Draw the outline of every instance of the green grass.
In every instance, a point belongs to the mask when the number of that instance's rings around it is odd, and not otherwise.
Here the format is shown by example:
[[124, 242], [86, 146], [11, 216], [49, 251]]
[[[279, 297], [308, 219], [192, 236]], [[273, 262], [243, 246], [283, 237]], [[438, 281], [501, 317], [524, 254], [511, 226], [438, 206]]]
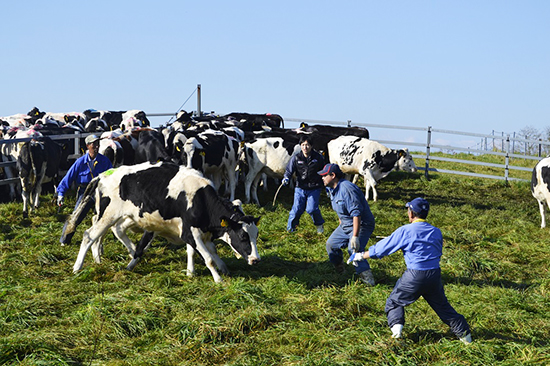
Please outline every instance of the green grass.
[[[402, 341], [391, 340], [383, 309], [386, 299], [405, 267], [400, 253], [371, 263], [378, 285], [369, 289], [355, 278], [350, 266], [343, 275], [336, 273], [326, 259], [325, 240], [337, 224], [337, 218], [324, 194], [321, 203], [326, 222], [324, 235], [318, 235], [308, 215], [303, 216], [299, 230], [292, 235], [285, 232], [287, 216], [292, 202], [292, 190], [282, 188], [275, 208], [271, 204], [276, 187], [259, 194], [264, 207], [245, 205], [247, 214], [261, 215], [259, 248], [263, 261], [252, 267], [233, 256], [227, 245], [218, 244], [220, 255], [231, 271], [222, 284], [215, 284], [205, 266], [198, 260], [196, 277], [186, 277], [186, 251], [159, 239], [132, 273], [124, 269], [129, 261], [125, 248], [108, 233], [102, 264], [95, 264], [88, 253], [82, 272], [72, 275], [72, 268], [79, 248], [77, 244], [61, 247], [58, 240], [65, 216], [75, 202], [68, 202], [62, 214], [48, 201], [26, 220], [22, 219], [22, 203], [0, 205], [0, 365], [327, 365], [504, 365], [547, 364], [550, 360], [549, 340], [550, 329], [549, 230], [540, 228], [538, 208], [527, 183], [497, 181], [431, 173], [429, 182], [422, 175], [393, 172], [378, 185], [379, 201], [370, 204], [376, 219], [375, 235], [384, 236], [406, 222], [404, 203], [417, 196], [425, 196], [432, 204], [429, 221], [442, 229], [445, 241], [442, 269], [446, 292], [451, 303], [470, 323], [475, 341], [467, 347], [458, 341], [422, 299], [407, 308], [407, 320]], [[90, 223], [89, 219], [79, 227], [74, 242], [78, 241]]]

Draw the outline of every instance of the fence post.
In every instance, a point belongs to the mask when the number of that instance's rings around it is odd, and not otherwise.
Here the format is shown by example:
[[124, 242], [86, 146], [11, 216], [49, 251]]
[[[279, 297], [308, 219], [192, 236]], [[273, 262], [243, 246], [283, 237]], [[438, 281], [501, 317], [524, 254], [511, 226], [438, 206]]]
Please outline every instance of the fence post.
[[351, 127], [351, 120], [347, 120], [347, 127]]
[[506, 138], [506, 147], [505, 166], [505, 181], [508, 182], [509, 172], [509, 161], [510, 139], [510, 135], [508, 134]]
[[[74, 146], [75, 154], [79, 154], [80, 152], [80, 140], [79, 138], [75, 138], [74, 141]], [[76, 131], [73, 133], [76, 135], [80, 134], [80, 132]]]
[[425, 178], [428, 179], [429, 179], [428, 173], [429, 171], [429, 159], [430, 155], [431, 135], [431, 131], [432, 127], [428, 125], [427, 136], [426, 154], [425, 165]]

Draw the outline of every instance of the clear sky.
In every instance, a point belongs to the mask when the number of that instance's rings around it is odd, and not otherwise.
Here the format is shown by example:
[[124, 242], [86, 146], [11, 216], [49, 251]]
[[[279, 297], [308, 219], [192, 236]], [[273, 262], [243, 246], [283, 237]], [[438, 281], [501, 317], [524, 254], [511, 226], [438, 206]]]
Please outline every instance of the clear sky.
[[[141, 109], [148, 113], [176, 112], [200, 83], [202, 87], [202, 110], [224, 114], [232, 112], [277, 113], [286, 118], [308, 119], [440, 128], [486, 134], [493, 131], [516, 132], [527, 126], [542, 129], [550, 125], [550, 0], [460, 0], [418, 1], [412, 0], [302, 1], [298, 0], [214, 1], [207, 0], [105, 1], [54, 1], [7, 1], [3, 3], [0, 25], [0, 116], [27, 112], [35, 106], [44, 111], [57, 112], [83, 111], [87, 109], [118, 110]], [[196, 111], [196, 94], [182, 108]]]

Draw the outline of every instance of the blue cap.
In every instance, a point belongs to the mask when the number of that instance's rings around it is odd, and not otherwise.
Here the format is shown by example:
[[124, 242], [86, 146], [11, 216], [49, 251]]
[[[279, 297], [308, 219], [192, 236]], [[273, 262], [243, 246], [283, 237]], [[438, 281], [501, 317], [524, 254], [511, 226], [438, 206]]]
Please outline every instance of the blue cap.
[[414, 199], [406, 204], [406, 207], [419, 214], [428, 214], [430, 206], [428, 201], [423, 198], [419, 197]]
[[322, 176], [323, 176], [334, 173], [337, 175], [342, 174], [342, 173], [338, 165], [336, 164], [326, 164], [322, 170], [316, 173]]

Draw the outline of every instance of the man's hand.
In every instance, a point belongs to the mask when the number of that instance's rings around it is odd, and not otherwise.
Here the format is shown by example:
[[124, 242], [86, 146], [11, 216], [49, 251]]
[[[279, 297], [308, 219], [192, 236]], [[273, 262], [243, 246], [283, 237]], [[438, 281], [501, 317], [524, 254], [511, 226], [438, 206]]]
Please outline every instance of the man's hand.
[[57, 200], [57, 204], [58, 206], [62, 206], [64, 203], [64, 197], [62, 196], [58, 196]]
[[352, 251], [357, 252], [360, 248], [359, 249], [360, 245], [359, 238], [356, 236], [352, 236], [352, 237], [350, 240], [350, 246], [352, 250]]
[[353, 262], [357, 262], [365, 260], [363, 256], [364, 253], [362, 252], [354, 252], [356, 253], [352, 253], [352, 254], [349, 258], [347, 262], [347, 264], [349, 264]]
[[289, 178], [283, 178], [282, 183], [285, 187], [286, 186], [289, 184]]

